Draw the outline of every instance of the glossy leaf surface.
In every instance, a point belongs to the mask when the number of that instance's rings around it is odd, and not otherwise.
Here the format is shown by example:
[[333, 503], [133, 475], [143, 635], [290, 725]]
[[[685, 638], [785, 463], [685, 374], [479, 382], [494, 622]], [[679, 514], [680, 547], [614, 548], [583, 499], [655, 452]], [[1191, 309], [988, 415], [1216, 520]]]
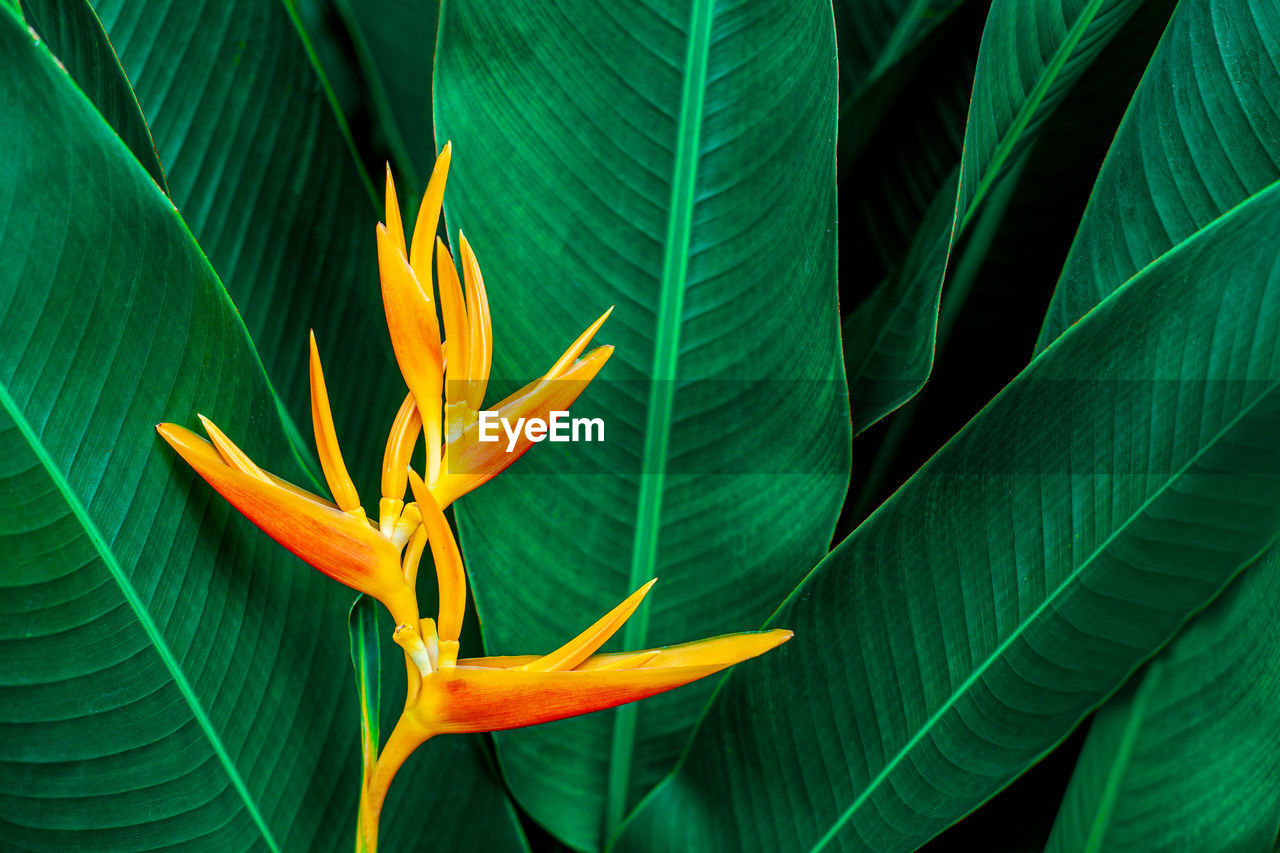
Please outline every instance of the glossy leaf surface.
[[1047, 848], [1050, 853], [1134, 850], [1169, 851], [1204, 849], [1267, 850], [1280, 832], [1280, 790], [1273, 782], [1280, 774], [1280, 747], [1274, 735], [1280, 724], [1280, 625], [1274, 617], [1274, 604], [1280, 596], [1280, 552], [1274, 550], [1245, 571], [1219, 599], [1180, 634], [1169, 647], [1096, 714]]
[[[965, 134], [964, 149], [955, 185], [947, 185], [931, 204], [902, 268], [844, 321], [844, 337], [855, 434], [912, 398], [926, 381], [932, 368], [941, 291], [952, 246], [977, 214], [992, 189], [1034, 139], [1048, 116], [1137, 7], [1139, 0], [998, 0], [992, 5], [982, 37]], [[947, 191], [954, 186], [954, 214], [949, 220], [942, 215], [951, 202]]]
[[1173, 246], [1280, 178], [1280, 109], [1274, 100], [1280, 77], [1275, 45], [1280, 36], [1280, 9], [1272, 2], [1210, 0], [1180, 4], [1118, 131], [1097, 181], [1053, 298], [1037, 346], [1041, 350], [1100, 301]]
[[[547, 369], [570, 341], [611, 304], [618, 306], [596, 338], [617, 348], [605, 370], [574, 407], [574, 415], [604, 417], [605, 443], [544, 444], [458, 506], [463, 543], [490, 654], [553, 650], [653, 576], [662, 580], [610, 648], [642, 648], [757, 627], [826, 549], [847, 481], [849, 431], [838, 341], [834, 253], [836, 62], [831, 6], [820, 2], [533, 3], [517, 11], [446, 2], [436, 60], [435, 117], [438, 138], [454, 142], [454, 159], [446, 205], [451, 230], [464, 229], [485, 273], [494, 322], [494, 377], [512, 384]], [[671, 765], [714, 683], [703, 682], [616, 712], [498, 736], [500, 762], [519, 802], [562, 840], [585, 850]]]
[[387, 343], [375, 258], [375, 227], [382, 210], [349, 150], [348, 141], [287, 4], [272, 0], [242, 0], [192, 3], [169, 0], [100, 0], [94, 5], [115, 46], [152, 129], [176, 205], [244, 317], [272, 381], [308, 446], [310, 442], [306, 332], [314, 329], [334, 403], [334, 417], [351, 472], [365, 502], [376, 505], [375, 481], [386, 431], [405, 392]]
[[[818, 567], [771, 621], [794, 628], [797, 638], [750, 672], [731, 675], [707, 714], [679, 768], [640, 808], [625, 828], [619, 849], [643, 850], [656, 843], [693, 850], [711, 844], [749, 850], [912, 850], [987, 799], [1049, 750], [1271, 541], [1280, 526], [1280, 458], [1274, 438], [1280, 428], [1280, 265], [1272, 235], [1280, 225], [1280, 186], [1275, 186], [1145, 269], [1036, 360]], [[688, 791], [713, 791], [717, 797], [688, 797]]]
[[26, 22], [42, 39], [160, 187], [167, 193], [167, 182], [147, 123], [114, 49], [88, 0], [28, 0], [21, 8]]

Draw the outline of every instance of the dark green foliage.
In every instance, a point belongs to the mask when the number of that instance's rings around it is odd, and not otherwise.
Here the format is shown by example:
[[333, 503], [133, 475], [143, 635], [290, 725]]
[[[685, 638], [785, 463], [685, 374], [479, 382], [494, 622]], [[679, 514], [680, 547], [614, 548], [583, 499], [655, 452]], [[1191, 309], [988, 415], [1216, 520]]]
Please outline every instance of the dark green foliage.
[[[454, 142], [446, 235], [465, 230], [484, 271], [494, 317], [494, 399], [545, 370], [584, 326], [615, 305], [597, 340], [618, 349], [573, 413], [606, 419], [604, 444], [544, 445], [456, 506], [472, 589], [463, 654], [550, 651], [652, 576], [663, 581], [610, 648], [653, 646], [769, 624], [797, 632], [791, 643], [731, 673], [627, 708], [529, 730], [431, 740], [392, 786], [382, 833], [385, 849], [616, 850], [1269, 850], [1280, 826], [1276, 532], [1280, 531], [1280, 73], [1280, 11], [1256, 0], [970, 0], [692, 0], [378, 3], [353, 0], [12, 0], [0, 3], [0, 827], [2, 849], [339, 850], [351, 845], [358, 779], [360, 690], [385, 736], [404, 701], [403, 669], [384, 612], [300, 564], [229, 509], [154, 436], [154, 423], [208, 414], [266, 468], [317, 489], [308, 423], [305, 334], [315, 328], [347, 460], [370, 507], [386, 428], [404, 392], [384, 331], [373, 248], [384, 163], [394, 168], [409, 224], [438, 146]], [[435, 595], [424, 565], [423, 611]]]

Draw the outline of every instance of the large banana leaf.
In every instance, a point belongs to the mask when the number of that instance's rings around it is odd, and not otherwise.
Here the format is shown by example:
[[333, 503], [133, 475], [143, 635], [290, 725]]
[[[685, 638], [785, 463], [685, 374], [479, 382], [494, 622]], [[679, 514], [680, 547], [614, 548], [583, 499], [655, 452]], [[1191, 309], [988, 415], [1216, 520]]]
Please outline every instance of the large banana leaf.
[[[225, 425], [266, 467], [300, 481], [270, 387], [237, 312], [172, 205], [65, 73], [5, 5], [0, 14], [0, 137], [7, 143], [0, 173], [0, 509], [0, 770], [0, 848], [13, 849], [347, 850], [353, 836], [358, 770], [358, 720], [344, 627], [351, 592], [305, 567], [237, 516], [155, 437], [158, 420], [190, 422], [198, 409]], [[483, 828], [495, 849], [519, 849], [522, 843], [507, 801], [471, 738], [431, 744], [410, 762], [450, 784], [389, 805], [387, 843], [407, 847], [427, 822], [447, 840], [472, 831], [452, 820], [459, 806], [492, 816]]]
[[[912, 397], [922, 387], [932, 369], [940, 294], [950, 252], [957, 238], [973, 220], [992, 189], [1034, 139], [1048, 116], [1137, 7], [1141, 0], [998, 0], [992, 5], [983, 34], [966, 128], [963, 155], [955, 184], [945, 185], [927, 213], [903, 267], [845, 320], [843, 334], [855, 433], [865, 429]], [[954, 215], [949, 219], [942, 216], [954, 200]]]
[[[480, 3], [445, 3], [436, 60], [435, 119], [439, 139], [455, 143], [446, 213], [473, 240], [493, 304], [495, 377], [518, 381], [542, 373], [578, 332], [612, 304], [617, 308], [597, 339], [618, 349], [574, 413], [605, 418], [605, 443], [539, 446], [502, 477], [462, 501], [458, 517], [490, 652], [550, 651], [654, 575], [663, 581], [623, 632], [621, 645], [638, 648], [756, 627], [825, 551], [847, 483], [849, 439], [835, 300], [834, 215], [835, 54], [831, 5], [817, 0], [722, 6], [702, 0], [620, 4], [602, 2], [536, 3], [499, 10]], [[575, 848], [595, 848], [611, 823], [671, 766], [711, 687], [709, 681], [612, 713], [498, 736], [500, 762], [517, 799], [542, 823]]]
[[676, 772], [640, 807], [621, 835], [620, 849], [911, 850], [983, 802], [1048, 751], [1273, 538], [1280, 525], [1280, 267], [1274, 235], [1280, 226], [1280, 185], [1275, 185], [1149, 266], [1041, 355], [812, 573], [769, 622], [796, 630], [795, 639], [751, 669], [728, 677]]
[[1267, 557], [1248, 569], [1213, 606], [1194, 622], [1130, 684], [1096, 713], [1047, 849], [1052, 853], [1091, 853], [1095, 851], [1270, 850], [1280, 830], [1280, 789], [1274, 782], [1280, 775], [1280, 704], [1275, 693], [1280, 682], [1280, 622], [1273, 617], [1280, 596], [1280, 552], [1272, 548]]
[[405, 391], [387, 344], [374, 256], [375, 226], [382, 209], [349, 150], [348, 140], [287, 4], [276, 0], [97, 0], [95, 6], [119, 55], [151, 127], [175, 203], [243, 315], [272, 381], [295, 421], [308, 436], [307, 330], [315, 330], [334, 402], [334, 415], [349, 465], [366, 503], [377, 503], [374, 488], [386, 432]]
[[1280, 68], [1272, 47], [1280, 37], [1280, 8], [1267, 0], [1208, 0], [1180, 4], [1129, 108], [1103, 166], [1047, 314], [1037, 347], [1041, 350], [1112, 291], [1175, 244], [1221, 216], [1280, 177], [1280, 112], [1273, 97], [1280, 86]]

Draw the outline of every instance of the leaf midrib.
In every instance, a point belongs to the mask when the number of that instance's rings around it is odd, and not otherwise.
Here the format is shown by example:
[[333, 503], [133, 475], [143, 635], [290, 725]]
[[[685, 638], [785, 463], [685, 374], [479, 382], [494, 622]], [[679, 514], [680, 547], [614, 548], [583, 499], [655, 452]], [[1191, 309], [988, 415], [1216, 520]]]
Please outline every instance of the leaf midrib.
[[[657, 318], [649, 400], [628, 589], [636, 589], [652, 576], [656, 565], [662, 499], [673, 406], [680, 329], [689, 260], [701, 125], [703, 116], [713, 19], [713, 0], [694, 0], [690, 16], [672, 182]], [[637, 708], [628, 704], [615, 713], [606, 796], [603, 837], [607, 839], [620, 824], [625, 811], [635, 742]], [[648, 606], [643, 604], [623, 629], [624, 649], [643, 648], [647, 634]]]
[[1079, 576], [1173, 484], [1179, 481], [1189, 469], [1210, 449], [1214, 447], [1263, 401], [1275, 392], [1280, 383], [1280, 379], [1275, 379], [1225, 425], [1197, 449], [1178, 470], [1174, 472], [1094, 549], [1016, 628], [964, 681], [868, 784], [862, 792], [811, 849], [811, 853], [817, 853], [825, 847], [916, 746], [968, 691], [989, 668], [998, 662], [1011, 645], [1076, 581]]
[[[958, 216], [959, 224], [958, 229], [953, 231], [952, 239], [965, 230], [977, 208], [998, 176], [1006, 160], [1021, 137], [1023, 131], [1037, 111], [1085, 32], [1095, 20], [1104, 0], [1092, 0], [1088, 7], [1084, 9], [1068, 32], [1068, 36], [1054, 53], [1013, 121], [997, 146], [962, 216]], [[960, 184], [957, 188], [957, 202], [964, 197], [963, 171], [962, 167]], [[961, 160], [963, 164], [964, 153], [962, 149]]]
[[164, 638], [101, 532], [44, 445], [14, 401], [6, 384], [0, 381], [0, 403], [12, 419], [98, 553], [110, 573], [117, 583], [148, 639], [158, 654], [188, 706], [195, 720], [203, 732], [270, 849], [280, 853], [280, 849], [239, 772], [221, 740], [201, 702]]
[[1157, 660], [1152, 665], [1136, 693], [1130, 709], [1130, 717], [1123, 732], [1121, 741], [1107, 775], [1104, 791], [1087, 840], [1085, 849], [1086, 853], [1093, 853], [1101, 849], [1124, 775], [1132, 756], [1133, 750], [1150, 697], [1160, 679], [1163, 669]]

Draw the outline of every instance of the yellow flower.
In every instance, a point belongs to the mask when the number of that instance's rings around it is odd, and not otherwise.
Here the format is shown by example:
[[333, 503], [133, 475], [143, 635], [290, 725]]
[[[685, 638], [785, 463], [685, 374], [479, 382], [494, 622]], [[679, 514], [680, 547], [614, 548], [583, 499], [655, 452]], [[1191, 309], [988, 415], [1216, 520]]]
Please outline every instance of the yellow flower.
[[429, 541], [437, 573], [439, 593], [439, 620], [421, 619], [419, 632], [429, 650], [427, 666], [408, 666], [409, 682], [405, 710], [366, 780], [361, 799], [360, 828], [364, 850], [376, 850], [377, 823], [382, 804], [393, 777], [411, 752], [434, 735], [483, 732], [529, 726], [603, 710], [668, 691], [769, 651], [793, 637], [791, 631], [778, 629], [729, 635], [666, 647], [619, 653], [595, 654], [637, 608], [655, 581], [651, 580], [575, 638], [550, 654], [457, 659], [466, 594], [465, 574], [459, 549], [446, 519], [420, 478], [410, 471], [411, 485], [422, 514], [422, 527], [414, 538], [420, 550], [422, 537]]
[[[478, 417], [489, 378], [492, 334], [487, 297], [478, 265], [466, 237], [460, 239], [466, 294], [447, 249], [435, 236], [452, 149], [447, 144], [439, 157], [419, 212], [412, 254], [407, 251], [389, 169], [387, 177], [387, 226], [378, 225], [378, 240], [383, 299], [396, 358], [410, 391], [394, 420], [384, 452], [378, 527], [371, 525], [344, 462], [338, 443], [314, 333], [310, 340], [310, 382], [313, 427], [320, 462], [334, 502], [316, 496], [262, 470], [211, 422], [200, 416], [213, 444], [177, 424], [159, 424], [156, 429], [203, 478], [248, 518], [297, 556], [334, 579], [376, 598], [389, 608], [398, 625], [408, 626], [404, 640], [415, 643], [418, 610], [409, 565], [417, 560], [401, 553], [420, 523], [418, 508], [404, 502], [409, 462], [420, 432], [427, 440], [427, 478], [434, 501], [442, 508], [497, 475], [533, 445], [523, 434], [510, 453], [502, 443], [478, 441]], [[606, 312], [573, 342], [546, 374], [493, 407], [500, 418], [545, 418], [551, 411], [567, 409], [610, 357], [614, 348], [605, 345], [579, 358], [610, 312]], [[441, 340], [430, 278], [433, 239], [447, 341]]]

